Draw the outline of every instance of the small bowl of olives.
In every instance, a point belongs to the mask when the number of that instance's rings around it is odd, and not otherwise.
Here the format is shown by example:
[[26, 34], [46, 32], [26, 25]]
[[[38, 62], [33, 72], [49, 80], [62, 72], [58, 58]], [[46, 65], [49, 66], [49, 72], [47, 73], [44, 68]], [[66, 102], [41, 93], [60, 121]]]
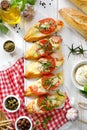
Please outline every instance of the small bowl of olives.
[[18, 118], [17, 119], [15, 123], [15, 129], [18, 130], [32, 130], [32, 122], [30, 118], [26, 116], [21, 116]]
[[18, 97], [14, 95], [8, 95], [8, 96], [4, 98], [3, 102], [3, 106], [6, 111], [12, 113], [18, 111], [20, 107], [20, 101]]

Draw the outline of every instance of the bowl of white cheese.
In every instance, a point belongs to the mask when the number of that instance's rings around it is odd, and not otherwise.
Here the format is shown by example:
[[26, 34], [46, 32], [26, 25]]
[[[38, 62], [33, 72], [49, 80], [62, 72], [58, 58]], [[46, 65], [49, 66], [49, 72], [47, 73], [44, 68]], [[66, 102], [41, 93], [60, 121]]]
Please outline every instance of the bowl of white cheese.
[[77, 65], [76, 63], [72, 69], [71, 76], [71, 78], [73, 83], [78, 89], [83, 90], [84, 90], [84, 85], [87, 85], [87, 61], [81, 61], [77, 63]]

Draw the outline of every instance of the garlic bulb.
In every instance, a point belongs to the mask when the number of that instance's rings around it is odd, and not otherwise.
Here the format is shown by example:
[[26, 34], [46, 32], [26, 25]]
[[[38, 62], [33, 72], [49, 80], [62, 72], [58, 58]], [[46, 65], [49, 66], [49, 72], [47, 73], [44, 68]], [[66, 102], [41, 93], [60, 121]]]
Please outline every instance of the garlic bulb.
[[28, 4], [27, 3], [23, 12], [22, 11], [22, 16], [28, 20], [30, 20], [34, 17], [35, 13], [33, 6], [31, 6]]
[[70, 108], [67, 112], [66, 114], [66, 118], [71, 121], [73, 121], [77, 119], [78, 115], [78, 111], [74, 108]]

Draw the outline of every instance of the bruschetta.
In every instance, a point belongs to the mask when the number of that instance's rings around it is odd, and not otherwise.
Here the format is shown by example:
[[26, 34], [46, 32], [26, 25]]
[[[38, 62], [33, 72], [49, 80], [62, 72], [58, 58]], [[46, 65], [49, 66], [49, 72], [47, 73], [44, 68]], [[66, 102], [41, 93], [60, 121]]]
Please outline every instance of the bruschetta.
[[46, 37], [50, 36], [61, 29], [64, 25], [62, 21], [58, 20], [59, 21], [56, 21], [52, 18], [44, 18], [46, 19], [39, 20], [36, 24], [29, 28], [28, 32], [25, 34], [24, 39], [25, 41], [30, 42], [36, 41]]
[[78, 32], [86, 39], [87, 39], [87, 16], [75, 9], [69, 8], [62, 8], [64, 9], [60, 9], [59, 12], [60, 14], [69, 25]]
[[71, 2], [81, 10], [86, 14], [87, 14], [87, 0], [68, 0]]
[[49, 38], [45, 38], [34, 43], [31, 48], [28, 49], [25, 53], [25, 59], [29, 59], [34, 60], [38, 59], [42, 57], [46, 57], [50, 55], [52, 53], [56, 51], [59, 47], [61, 42], [62, 42], [62, 38], [58, 36], [53, 36]]
[[55, 108], [58, 108], [62, 106], [66, 99], [66, 94], [62, 92], [58, 91], [56, 91], [56, 92], [52, 94], [48, 94], [46, 95], [40, 96], [32, 101], [26, 106], [27, 112], [34, 114], [32, 113], [38, 113], [39, 115], [39, 113], [43, 114], [49, 111], [51, 111]]
[[46, 76], [41, 77], [41, 78], [36, 81], [25, 90], [25, 96], [36, 96], [34, 95], [38, 96], [46, 94], [50, 91], [54, 90], [55, 89], [61, 85], [62, 85], [64, 80], [63, 79], [63, 74], [60, 72], [55, 75], [53, 74], [50, 74]]
[[36, 78], [40, 77], [44, 75], [47, 75], [51, 73], [57, 68], [58, 68], [62, 65], [64, 60], [63, 57], [60, 59], [56, 58], [54, 59], [53, 57], [49, 56], [45, 58], [40, 58], [39, 60], [35, 61], [33, 61], [30, 65], [30, 63], [26, 65], [25, 73], [24, 77], [27, 78]]

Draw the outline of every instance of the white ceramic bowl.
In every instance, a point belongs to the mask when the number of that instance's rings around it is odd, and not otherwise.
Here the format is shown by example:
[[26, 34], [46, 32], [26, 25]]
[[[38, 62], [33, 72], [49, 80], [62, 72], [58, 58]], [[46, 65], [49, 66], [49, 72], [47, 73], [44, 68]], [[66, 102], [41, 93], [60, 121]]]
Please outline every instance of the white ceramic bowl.
[[18, 118], [17, 119], [15, 123], [15, 129], [18, 130], [19, 130], [17, 126], [17, 124], [19, 120], [24, 118], [28, 120], [29, 121], [31, 125], [29, 129], [30, 130], [32, 130], [32, 122], [30, 118], [26, 116], [21, 116]]
[[[20, 101], [18, 97], [14, 95], [9, 95], [5, 97], [3, 101], [3, 105], [4, 109], [8, 112], [13, 113], [19, 110], [20, 106]], [[15, 110], [11, 110], [5, 107], [7, 106], [4, 104], [6, 104], [6, 100], [11, 97], [15, 98], [18, 102], [18, 105], [16, 109]]]
[[[15, 43], [13, 41], [9, 40], [8, 39], [5, 43], [4, 41], [3, 47], [4, 51], [9, 54], [14, 54], [14, 53], [16, 49]], [[14, 49], [12, 51], [8, 51], [5, 49], [5, 45], [9, 43], [10, 41], [12, 45], [13, 43]]]
[[81, 90], [84, 90], [84, 86], [83, 86], [79, 84], [78, 83], [75, 78], [75, 74], [77, 69], [81, 66], [83, 65], [87, 65], [87, 61], [85, 60], [86, 61], [81, 61], [75, 64], [73, 68], [72, 67], [71, 76], [72, 81], [75, 86], [76, 87]]

